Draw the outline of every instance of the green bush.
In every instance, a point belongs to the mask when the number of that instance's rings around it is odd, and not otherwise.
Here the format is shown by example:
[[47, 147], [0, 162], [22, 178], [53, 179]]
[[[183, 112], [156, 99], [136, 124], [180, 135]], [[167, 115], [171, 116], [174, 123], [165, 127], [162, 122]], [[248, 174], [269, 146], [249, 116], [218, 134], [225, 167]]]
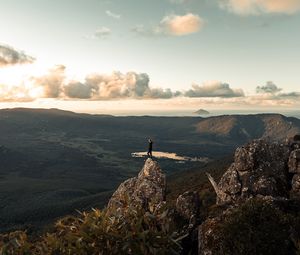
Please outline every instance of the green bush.
[[178, 254], [181, 249], [178, 236], [174, 230], [172, 221], [168, 211], [164, 211], [158, 215], [154, 215], [141, 209], [130, 208], [126, 213], [126, 217], [117, 217], [107, 215], [105, 211], [95, 210], [88, 213], [83, 213], [78, 217], [67, 217], [57, 222], [55, 226], [55, 231], [46, 234], [37, 240], [31, 242], [25, 232], [16, 232], [0, 236], [0, 255], [59, 255], [67, 254], [69, 255], [130, 254], [136, 255], [141, 254]]
[[290, 221], [289, 216], [273, 206], [264, 201], [256, 200], [249, 200], [249, 201], [237, 208], [224, 219], [216, 228], [216, 240], [214, 241], [212, 249], [214, 254], [228, 254], [232, 255], [237, 254], [249, 255], [260, 254], [292, 254], [292, 247], [290, 239]]

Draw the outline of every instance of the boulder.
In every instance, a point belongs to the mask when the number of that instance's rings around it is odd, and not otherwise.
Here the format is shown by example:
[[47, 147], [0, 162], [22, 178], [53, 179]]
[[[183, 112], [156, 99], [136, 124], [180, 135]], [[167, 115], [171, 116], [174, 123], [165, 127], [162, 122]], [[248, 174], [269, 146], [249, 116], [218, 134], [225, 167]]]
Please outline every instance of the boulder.
[[293, 150], [290, 154], [288, 162], [289, 172], [292, 173], [296, 173], [300, 174], [300, 149], [295, 149], [297, 150]]
[[166, 186], [166, 178], [157, 162], [149, 158], [148, 158], [145, 163], [143, 168], [138, 175], [138, 176], [127, 180], [122, 183], [114, 193], [109, 201], [107, 208], [107, 213], [112, 214], [123, 213], [126, 209], [134, 207], [140, 207], [144, 209], [153, 213], [160, 208], [165, 204]]
[[292, 191], [296, 193], [299, 193], [300, 191], [300, 174], [295, 174], [292, 179]]
[[[251, 237], [257, 235], [264, 238], [269, 244], [269, 246], [274, 245], [274, 237], [276, 237], [279, 232], [284, 231], [279, 227], [274, 227], [284, 223], [281, 223], [273, 220], [279, 217], [277, 213], [280, 211], [288, 212], [291, 210], [299, 210], [299, 204], [291, 200], [284, 198], [276, 198], [269, 196], [257, 196], [259, 197], [247, 200], [248, 205], [241, 208], [241, 205], [237, 204], [228, 206], [229, 205], [220, 206], [220, 210], [217, 216], [207, 218], [198, 228], [198, 255], [231, 254], [227, 251], [223, 251], [222, 245], [226, 244], [232, 248], [243, 248], [243, 246], [251, 246], [251, 240], [257, 244], [258, 239]], [[274, 253], [274, 249], [271, 253], [261, 252], [262, 247], [256, 246], [257, 253], [250, 252], [246, 254], [295, 254], [288, 251], [285, 253]], [[285, 230], [288, 233], [295, 231], [292, 226], [290, 230]], [[233, 233], [229, 236], [225, 234], [232, 229]], [[288, 244], [288, 239], [282, 241], [282, 244]], [[221, 231], [225, 224], [225, 232]], [[232, 254], [245, 254], [236, 252]], [[271, 214], [270, 208], [275, 213]], [[255, 220], [260, 220], [264, 222], [258, 222]], [[269, 232], [273, 230], [278, 232]], [[268, 210], [265, 209], [267, 204]], [[263, 223], [265, 227], [261, 227]], [[238, 236], [240, 232], [242, 236]], [[273, 227], [269, 225], [274, 224]], [[293, 246], [287, 246], [291, 248]]]
[[200, 206], [200, 202], [199, 197], [197, 192], [188, 191], [178, 196], [178, 197], [176, 201], [176, 210], [184, 219], [189, 220], [191, 224], [195, 223], [192, 221], [197, 218], [199, 211]]
[[218, 225], [220, 221], [220, 217], [216, 217], [214, 218], [208, 219], [198, 227], [198, 255], [213, 255], [213, 252], [211, 248], [211, 244], [217, 242], [218, 242], [218, 237], [215, 231], [216, 226]]
[[276, 142], [269, 142], [263, 139], [259, 139], [251, 142], [237, 149], [234, 156], [234, 161], [221, 178], [218, 184], [214, 181], [213, 177], [207, 174], [209, 179], [217, 194], [217, 214], [207, 218], [198, 228], [198, 254], [205, 255], [209, 255], [213, 254], [213, 248], [218, 242], [218, 226], [222, 225], [224, 221], [232, 212], [235, 208], [239, 208], [244, 202], [251, 202], [252, 198], [258, 199], [263, 202], [268, 204], [275, 208], [279, 208], [284, 211], [288, 210], [294, 206], [293, 201], [289, 198], [291, 190], [295, 194], [300, 194], [300, 150], [295, 147], [291, 148], [289, 144], [284, 145]]
[[262, 139], [258, 139], [253, 141], [242, 147], [241, 147], [236, 150], [233, 163], [225, 173], [218, 184], [212, 182], [217, 194], [217, 204], [232, 203], [258, 196], [286, 197], [288, 196], [289, 188], [288, 172], [287, 163], [289, 155], [289, 151], [287, 147], [276, 142], [270, 143]]

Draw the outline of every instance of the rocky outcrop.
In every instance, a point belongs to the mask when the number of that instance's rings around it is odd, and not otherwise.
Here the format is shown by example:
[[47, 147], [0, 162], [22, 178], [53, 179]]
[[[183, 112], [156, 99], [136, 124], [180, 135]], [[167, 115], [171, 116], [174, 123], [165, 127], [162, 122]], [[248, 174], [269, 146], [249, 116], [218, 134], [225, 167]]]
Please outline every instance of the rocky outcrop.
[[[225, 219], [231, 215], [243, 203], [254, 198], [260, 198], [263, 202], [270, 203], [275, 209], [278, 204], [289, 204], [290, 190], [300, 194], [300, 151], [297, 147], [275, 142], [271, 142], [261, 139], [251, 142], [237, 149], [234, 156], [234, 161], [221, 178], [218, 184], [209, 173], [208, 177], [213, 186], [217, 195], [216, 206], [213, 213], [206, 220], [201, 223], [201, 217], [199, 217], [200, 203], [198, 193], [193, 191], [187, 191], [177, 197], [176, 204], [176, 211], [175, 218], [179, 215], [185, 220], [180, 228], [180, 233], [184, 238], [180, 240], [183, 247], [183, 254], [192, 250], [195, 255], [198, 248], [198, 254], [205, 255], [213, 254], [211, 247], [216, 242], [218, 242], [218, 226], [222, 225]], [[166, 186], [166, 178], [157, 162], [151, 159], [147, 159], [143, 168], [137, 176], [122, 183], [112, 196], [107, 207], [107, 213], [113, 216], [117, 216], [126, 217], [126, 211], [140, 207], [154, 215], [159, 215], [160, 209], [165, 204]]]
[[290, 204], [289, 196], [291, 191], [300, 194], [300, 150], [295, 143], [291, 144], [282, 144], [275, 142], [270, 142], [260, 139], [251, 142], [244, 146], [237, 149], [234, 156], [234, 161], [221, 178], [218, 184], [214, 180], [208, 173], [208, 177], [217, 194], [217, 205], [224, 207], [217, 216], [209, 218], [200, 225], [198, 229], [198, 250], [200, 255], [208, 255], [213, 254], [210, 248], [212, 243], [217, 241], [217, 228], [230, 213], [242, 203], [252, 198], [259, 198], [275, 207], [279, 204]]
[[289, 155], [289, 150], [287, 146], [277, 143], [269, 143], [261, 139], [260, 140], [256, 140], [236, 150], [234, 158], [234, 162], [225, 173], [217, 185], [211, 180], [217, 194], [217, 204], [232, 203], [245, 200], [253, 197], [260, 196], [287, 197], [289, 184], [287, 163]]
[[188, 222], [192, 225], [196, 224], [196, 219], [198, 215], [200, 206], [199, 196], [197, 192], [188, 191], [178, 196], [178, 197], [176, 201], [176, 211], [185, 219], [190, 221]]
[[111, 198], [108, 204], [107, 209], [108, 214], [121, 214], [127, 209], [131, 207], [140, 207], [153, 213], [163, 206], [165, 202], [166, 188], [166, 178], [157, 162], [149, 158], [146, 161], [143, 168], [138, 175], [138, 176], [127, 180], [120, 185]]
[[295, 148], [290, 154], [288, 162], [289, 172], [289, 173], [293, 175], [292, 180], [292, 190], [294, 194], [300, 194], [300, 150], [298, 147], [300, 146], [294, 146], [293, 144], [293, 148]]
[[300, 174], [300, 149], [295, 149], [297, 150], [293, 150], [290, 155], [289, 158], [288, 164], [289, 168], [289, 172], [292, 173], [296, 174]]

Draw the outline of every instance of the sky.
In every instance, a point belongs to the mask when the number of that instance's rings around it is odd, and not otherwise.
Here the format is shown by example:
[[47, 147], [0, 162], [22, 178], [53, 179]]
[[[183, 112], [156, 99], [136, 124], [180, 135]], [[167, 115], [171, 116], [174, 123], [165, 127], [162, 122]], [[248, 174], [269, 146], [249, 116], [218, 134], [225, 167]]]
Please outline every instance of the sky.
[[0, 108], [21, 107], [39, 107], [50, 108], [55, 107], [82, 112], [102, 113], [164, 111], [196, 110], [200, 108], [211, 109], [252, 109], [269, 111], [276, 110], [298, 110], [300, 105], [300, 77], [299, 73], [300, 61], [300, 0], [51, 0], [0, 0]]

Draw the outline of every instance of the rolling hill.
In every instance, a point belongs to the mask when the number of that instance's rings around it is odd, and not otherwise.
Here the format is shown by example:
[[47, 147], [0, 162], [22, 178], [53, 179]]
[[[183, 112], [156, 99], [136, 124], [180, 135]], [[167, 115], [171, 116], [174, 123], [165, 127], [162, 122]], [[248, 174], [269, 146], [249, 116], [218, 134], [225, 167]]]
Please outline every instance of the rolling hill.
[[[153, 117], [149, 116], [137, 117], [116, 117], [108, 115], [97, 115], [81, 114], [55, 109], [32, 109], [16, 108], [0, 110], [0, 159], [2, 163], [0, 167], [0, 230], [5, 231], [23, 227], [35, 229], [40, 227], [56, 218], [72, 212], [76, 209], [82, 210], [95, 206], [100, 207], [104, 205], [112, 191], [124, 180], [135, 175], [143, 158], [132, 158], [131, 153], [146, 150], [147, 146], [146, 138], [151, 137], [154, 141], [154, 150], [174, 153], [192, 158], [197, 157], [208, 157], [211, 162], [230, 155], [236, 147], [254, 138], [267, 137], [274, 139], [282, 139], [300, 132], [300, 119], [290, 118], [277, 114], [241, 115], [220, 116], [207, 118], [195, 117]], [[200, 170], [205, 167], [205, 163], [196, 161], [179, 162], [168, 159], [160, 159], [160, 164], [169, 176], [176, 174], [183, 176], [191, 169]], [[186, 179], [180, 177], [177, 181]]]

